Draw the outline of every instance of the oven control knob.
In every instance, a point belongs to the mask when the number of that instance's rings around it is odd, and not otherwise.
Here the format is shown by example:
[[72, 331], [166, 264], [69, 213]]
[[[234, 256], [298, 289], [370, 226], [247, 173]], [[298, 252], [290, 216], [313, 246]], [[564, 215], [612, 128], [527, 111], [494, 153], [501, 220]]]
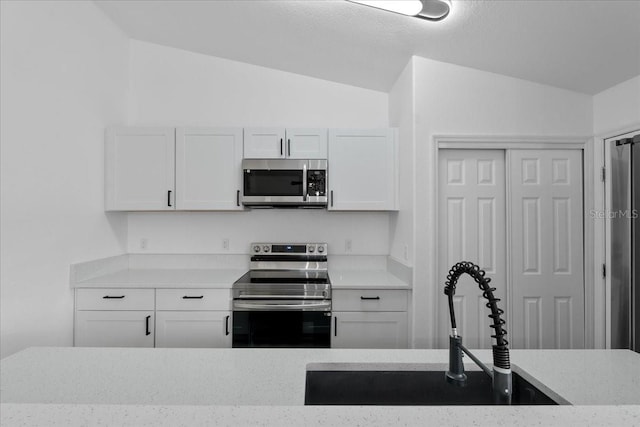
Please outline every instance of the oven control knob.
[[315, 251], [315, 247], [313, 245], [309, 245], [308, 247], [308, 251], [309, 253], [313, 253]]
[[253, 248], [254, 252], [260, 252], [260, 248], [261, 249], [259, 245], [255, 245]]
[[318, 246], [317, 250], [318, 250], [319, 253], [323, 253], [324, 251], [324, 247], [322, 246]]
[[263, 251], [266, 252], [270, 252], [270, 246], [266, 245], [264, 246], [263, 247]]

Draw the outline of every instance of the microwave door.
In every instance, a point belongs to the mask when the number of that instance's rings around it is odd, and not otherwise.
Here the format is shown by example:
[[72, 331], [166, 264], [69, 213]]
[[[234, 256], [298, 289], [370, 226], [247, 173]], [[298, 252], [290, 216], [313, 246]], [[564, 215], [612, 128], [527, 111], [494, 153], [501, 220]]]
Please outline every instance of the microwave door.
[[246, 204], [296, 204], [304, 202], [305, 196], [305, 185], [306, 178], [303, 170], [295, 169], [296, 170], [276, 169], [265, 170], [259, 169], [252, 169], [248, 170], [244, 170], [244, 193], [243, 202]]

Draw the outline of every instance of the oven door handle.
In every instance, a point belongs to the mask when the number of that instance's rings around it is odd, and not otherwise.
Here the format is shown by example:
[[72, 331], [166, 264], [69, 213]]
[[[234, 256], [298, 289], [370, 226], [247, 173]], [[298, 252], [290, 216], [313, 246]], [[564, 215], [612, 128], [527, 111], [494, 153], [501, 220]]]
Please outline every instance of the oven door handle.
[[[254, 300], [272, 300], [270, 299], [279, 300], [285, 300], [300, 299], [301, 295], [258, 295], [242, 294], [241, 292], [240, 297], [241, 299]], [[321, 292], [324, 295], [314, 296], [305, 296], [303, 300], [326, 300], [328, 296], [326, 291]]]
[[267, 309], [276, 310], [274, 309], [291, 310], [304, 309], [315, 308], [313, 309], [323, 308], [330, 309], [331, 305], [331, 302], [309, 303], [283, 304], [265, 304], [249, 302], [250, 303], [238, 302], [237, 301], [233, 303], [234, 308], [247, 309]]

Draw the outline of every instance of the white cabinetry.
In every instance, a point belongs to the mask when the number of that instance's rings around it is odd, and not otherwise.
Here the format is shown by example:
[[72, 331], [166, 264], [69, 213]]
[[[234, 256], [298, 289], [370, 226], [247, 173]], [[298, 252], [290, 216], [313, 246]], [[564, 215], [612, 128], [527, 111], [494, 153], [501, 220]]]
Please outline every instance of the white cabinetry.
[[111, 128], [107, 130], [106, 142], [105, 209], [109, 211], [205, 210], [243, 210], [239, 200], [242, 174], [241, 167], [243, 143], [241, 128], [208, 128]]
[[407, 314], [408, 300], [408, 290], [364, 290], [334, 290], [332, 300], [333, 319], [332, 326], [332, 348], [408, 348], [408, 318]]
[[140, 210], [171, 210], [176, 209], [173, 202], [174, 182], [174, 148], [175, 144], [173, 128], [109, 128], [106, 133], [105, 153], [106, 157], [105, 170], [105, 207], [106, 211], [119, 210], [131, 211]]
[[364, 211], [387, 210], [397, 210], [397, 187], [398, 183], [397, 152], [395, 133], [394, 129], [382, 129], [380, 130], [330, 130], [329, 135], [328, 157], [329, 169], [329, 210], [360, 210]]
[[147, 289], [111, 289], [77, 289], [76, 294], [76, 306], [74, 336], [75, 346], [110, 347], [154, 347], [154, 291]]
[[74, 335], [74, 346], [120, 347], [184, 347], [199, 348], [232, 347], [231, 325], [231, 289], [139, 289], [117, 288], [83, 288], [76, 290], [76, 305]]
[[175, 347], [206, 348], [231, 347], [232, 342], [231, 329], [231, 295], [229, 290], [223, 289], [156, 289], [156, 347]]
[[242, 138], [242, 128], [177, 128], [176, 133], [176, 208], [180, 210], [242, 210], [239, 199], [242, 178], [241, 169], [243, 143]]
[[244, 128], [244, 158], [281, 158], [304, 159], [327, 159], [327, 129], [271, 128]]

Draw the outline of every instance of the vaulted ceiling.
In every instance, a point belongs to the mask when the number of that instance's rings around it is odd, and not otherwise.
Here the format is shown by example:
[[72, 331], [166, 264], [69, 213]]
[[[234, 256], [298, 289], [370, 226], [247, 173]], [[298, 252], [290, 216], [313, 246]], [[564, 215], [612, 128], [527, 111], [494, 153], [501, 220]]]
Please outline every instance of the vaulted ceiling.
[[445, 20], [436, 23], [390, 13], [341, 0], [285, 0], [131, 1], [96, 1], [99, 7], [132, 38], [210, 55], [381, 91], [388, 91], [412, 55], [438, 60], [520, 78], [588, 94], [594, 94], [640, 74], [640, 0], [453, 0], [452, 14]]

